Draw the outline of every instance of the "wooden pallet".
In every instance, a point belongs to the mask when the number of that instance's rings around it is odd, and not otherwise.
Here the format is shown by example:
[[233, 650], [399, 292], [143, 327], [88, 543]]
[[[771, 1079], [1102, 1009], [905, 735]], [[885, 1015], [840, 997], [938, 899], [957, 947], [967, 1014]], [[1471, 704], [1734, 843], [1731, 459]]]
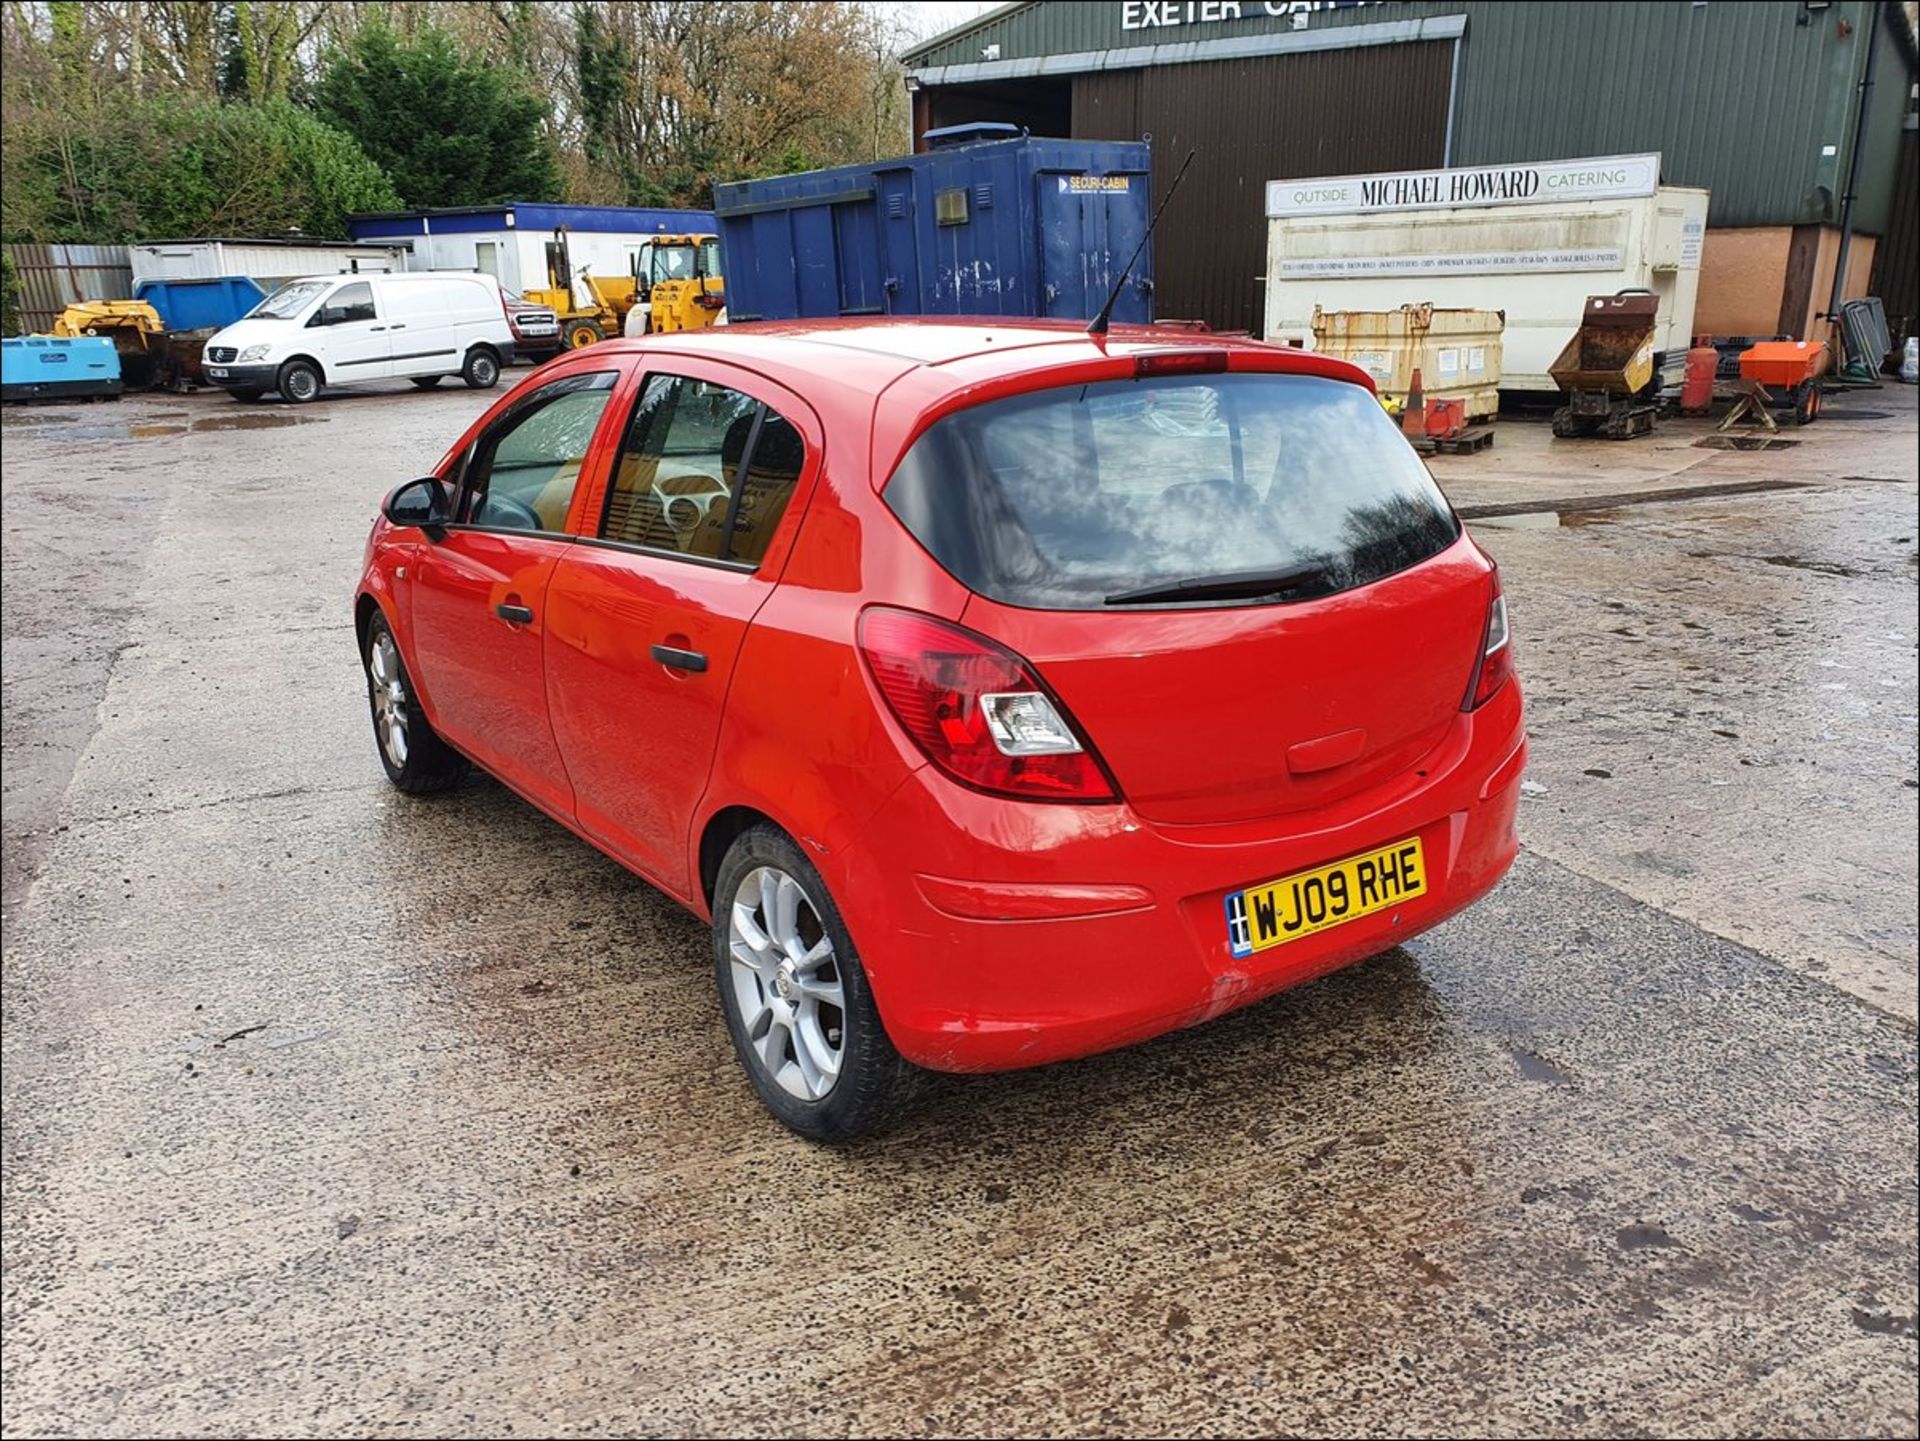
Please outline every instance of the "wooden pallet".
[[1444, 453], [1451, 454], [1472, 454], [1491, 446], [1494, 441], [1495, 430], [1490, 426], [1471, 426], [1453, 435], [1442, 437], [1420, 437], [1413, 440], [1414, 448], [1422, 454]]

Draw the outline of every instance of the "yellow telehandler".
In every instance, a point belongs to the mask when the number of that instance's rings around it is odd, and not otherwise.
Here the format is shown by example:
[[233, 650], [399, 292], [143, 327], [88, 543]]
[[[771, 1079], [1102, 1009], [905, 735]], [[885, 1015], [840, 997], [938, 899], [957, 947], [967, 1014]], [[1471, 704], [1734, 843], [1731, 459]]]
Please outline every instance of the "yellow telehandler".
[[724, 322], [725, 298], [718, 237], [712, 234], [659, 235], [635, 257], [635, 293], [645, 287], [646, 301], [628, 311], [623, 329], [628, 336], [699, 329]]

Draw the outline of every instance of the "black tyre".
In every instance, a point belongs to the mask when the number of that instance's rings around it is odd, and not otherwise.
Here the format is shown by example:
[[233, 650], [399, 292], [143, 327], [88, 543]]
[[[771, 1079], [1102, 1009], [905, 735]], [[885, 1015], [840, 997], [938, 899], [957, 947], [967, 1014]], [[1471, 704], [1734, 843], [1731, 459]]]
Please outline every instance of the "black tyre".
[[286, 400], [296, 403], [309, 403], [319, 396], [323, 387], [323, 379], [318, 367], [309, 361], [296, 359], [283, 364], [278, 374], [277, 389]]
[[799, 847], [780, 830], [763, 823], [736, 839], [722, 862], [714, 894], [713, 948], [716, 979], [726, 1023], [741, 1063], [764, 1104], [784, 1125], [811, 1139], [834, 1142], [874, 1133], [893, 1121], [917, 1096], [926, 1075], [899, 1056], [885, 1032], [852, 941], [823, 880]]
[[499, 380], [501, 368], [498, 356], [491, 349], [481, 346], [470, 351], [462, 368], [461, 376], [465, 384], [472, 389], [484, 390], [493, 388]]
[[1817, 382], [1808, 381], [1797, 388], [1794, 395], [1794, 420], [1797, 425], [1810, 424], [1818, 418], [1821, 406], [1821, 392]]
[[417, 704], [406, 667], [383, 614], [375, 614], [366, 631], [362, 660], [368, 682], [370, 708], [379, 756], [390, 780], [401, 791], [417, 795], [442, 791], [462, 780], [469, 768], [468, 761], [441, 741]]
[[242, 389], [235, 389], [229, 392], [234, 399], [244, 402], [258, 402], [266, 392], [262, 389], [249, 387]]
[[570, 350], [579, 349], [599, 342], [605, 338], [597, 323], [587, 320], [576, 320], [568, 324], [563, 331], [563, 345]]
[[411, 382], [415, 387], [425, 390], [437, 387], [444, 377], [439, 375], [422, 376], [410, 377]]

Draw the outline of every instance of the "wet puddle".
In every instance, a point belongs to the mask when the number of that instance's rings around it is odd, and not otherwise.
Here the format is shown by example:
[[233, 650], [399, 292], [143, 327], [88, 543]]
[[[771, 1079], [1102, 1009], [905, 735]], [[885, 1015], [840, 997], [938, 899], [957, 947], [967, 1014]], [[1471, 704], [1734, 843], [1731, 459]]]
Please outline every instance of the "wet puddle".
[[200, 418], [141, 422], [100, 420], [66, 413], [19, 413], [9, 408], [3, 420], [6, 428], [34, 428], [60, 440], [135, 440], [176, 436], [190, 433], [273, 429], [303, 424], [322, 417], [275, 412], [212, 416]]
[[1804, 557], [1782, 554], [1760, 555], [1705, 550], [1687, 551], [1689, 559], [1730, 559], [1755, 561], [1772, 566], [1792, 569], [1839, 578], [1858, 578], [1870, 572], [1838, 563], [1813, 560]]
[[1756, 451], [1792, 447], [1800, 444], [1798, 440], [1769, 435], [1716, 435], [1701, 438], [1693, 443], [1696, 448], [1719, 450]]
[[1563, 511], [1535, 511], [1478, 518], [1471, 522], [1478, 528], [1544, 530], [1607, 525], [1622, 517], [1619, 507], [1602, 509]]

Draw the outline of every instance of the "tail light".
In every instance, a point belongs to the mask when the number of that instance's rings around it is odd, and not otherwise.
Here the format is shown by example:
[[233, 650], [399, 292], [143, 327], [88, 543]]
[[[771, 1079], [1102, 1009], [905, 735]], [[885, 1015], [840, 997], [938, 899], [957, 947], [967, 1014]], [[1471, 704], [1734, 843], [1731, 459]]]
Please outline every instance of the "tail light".
[[1493, 594], [1489, 605], [1482, 649], [1463, 709], [1472, 711], [1482, 705], [1513, 677], [1512, 648], [1506, 605], [1497, 569], [1493, 574]]
[[1068, 715], [1021, 657], [996, 643], [956, 625], [909, 611], [874, 607], [861, 615], [859, 647], [889, 708], [906, 733], [934, 764], [959, 783], [989, 793], [1038, 800], [1102, 802], [1118, 799], [1116, 789]]

